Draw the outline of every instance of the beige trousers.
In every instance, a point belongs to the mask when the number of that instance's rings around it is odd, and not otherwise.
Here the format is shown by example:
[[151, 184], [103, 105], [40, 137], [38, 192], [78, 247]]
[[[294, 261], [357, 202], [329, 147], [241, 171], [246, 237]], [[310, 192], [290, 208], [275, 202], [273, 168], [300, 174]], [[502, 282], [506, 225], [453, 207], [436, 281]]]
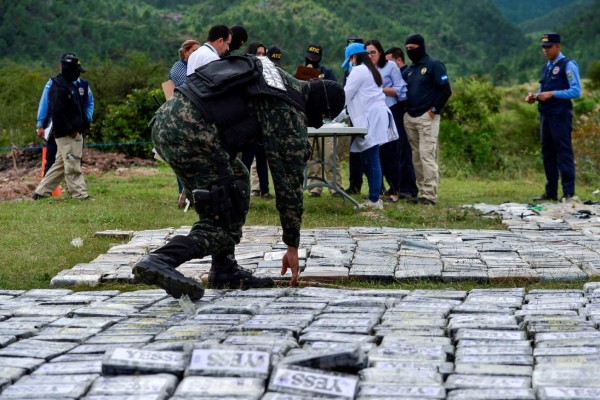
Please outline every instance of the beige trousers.
[[256, 161], [256, 156], [253, 160], [250, 171], [251, 187], [251, 191], [261, 192], [260, 191], [260, 183], [257, 172]]
[[[336, 181], [338, 187], [342, 188], [342, 180], [340, 170], [339, 157], [333, 154], [333, 138], [328, 136], [325, 140], [325, 155], [324, 153], [325, 161], [325, 176], [328, 182], [333, 183], [333, 163], [336, 162]], [[308, 176], [321, 176], [322, 172], [321, 164], [315, 163], [308, 168]], [[314, 140], [312, 144], [313, 148], [313, 157], [309, 162], [316, 160], [319, 154], [320, 139], [318, 140]], [[310, 190], [311, 193], [321, 193], [322, 189], [321, 187], [317, 187]], [[309, 179], [307, 184], [318, 183], [319, 181]]]
[[83, 149], [83, 136], [79, 132], [74, 139], [69, 136], [61, 138], [56, 138], [57, 148], [57, 153], [55, 162], [39, 184], [35, 191], [38, 195], [49, 196], [64, 179], [66, 182], [69, 193], [73, 198], [81, 199], [88, 197], [86, 185], [81, 170], [81, 161]]
[[438, 140], [440, 121], [440, 115], [436, 114], [432, 119], [426, 111], [423, 115], [416, 117], [411, 117], [407, 112], [404, 116], [404, 125], [411, 148], [414, 168], [416, 177], [417, 185], [422, 197], [437, 202], [437, 190], [439, 183], [439, 172], [437, 160], [438, 148]]

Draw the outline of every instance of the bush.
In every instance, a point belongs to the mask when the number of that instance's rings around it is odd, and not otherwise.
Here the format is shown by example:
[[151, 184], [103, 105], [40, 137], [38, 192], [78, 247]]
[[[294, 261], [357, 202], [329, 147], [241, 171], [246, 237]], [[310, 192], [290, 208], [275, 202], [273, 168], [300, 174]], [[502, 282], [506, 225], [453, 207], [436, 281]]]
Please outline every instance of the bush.
[[592, 63], [591, 63], [588, 69], [588, 74], [590, 81], [590, 89], [600, 89], [600, 60], [598, 60]]
[[[166, 79], [168, 71], [167, 67], [150, 58], [148, 54], [132, 53], [116, 64], [110, 60], [100, 61], [94, 60], [94, 66], [88, 68], [85, 78], [89, 80], [94, 94], [95, 102], [94, 121], [88, 138], [91, 143], [102, 143], [107, 138], [119, 137], [118, 132], [103, 132], [104, 126], [116, 129], [117, 125], [108, 119], [112, 118], [115, 114], [120, 115], [125, 110], [120, 110], [120, 106], [127, 108], [133, 106], [132, 102], [137, 103], [142, 94], [133, 95], [135, 91], [141, 90], [148, 94], [153, 89], [157, 89], [161, 87], [160, 83]], [[125, 129], [124, 136], [131, 135], [127, 130], [138, 130], [141, 125], [138, 121], [133, 121], [129, 126], [125, 120], [120, 121]], [[147, 109], [141, 104], [134, 105], [141, 110]], [[164, 99], [164, 95], [159, 91], [160, 99]], [[156, 105], [150, 94], [149, 99]], [[146, 115], [138, 116], [143, 119]]]
[[491, 122], [491, 116], [498, 112], [501, 102], [501, 97], [490, 81], [485, 78], [473, 78], [459, 78], [453, 86], [453, 94], [445, 109], [445, 116], [440, 133], [441, 150], [443, 158], [455, 160], [454, 165], [459, 169], [464, 169], [468, 172], [486, 174], [493, 170], [502, 169], [502, 160], [497, 153], [497, 129]]
[[41, 143], [36, 134], [36, 118], [39, 99], [45, 84], [53, 74], [51, 70], [47, 70], [33, 65], [25, 66], [10, 62], [0, 63], [0, 110], [4, 111], [0, 113], [0, 147], [6, 147], [14, 144], [20, 147], [32, 142]]
[[[151, 153], [152, 145], [146, 142], [151, 142], [151, 132], [148, 125], [158, 107], [158, 105], [152, 96], [163, 96], [161, 89], [146, 89], [134, 89], [132, 93], [126, 96], [126, 101], [122, 103], [109, 105], [105, 116], [100, 125], [100, 130], [102, 133], [102, 142], [107, 145], [107, 149], [134, 156], [147, 158]], [[118, 146], [117, 143], [136, 143], [136, 144], [124, 146]]]
[[575, 101], [575, 113], [573, 133], [573, 145], [577, 168], [577, 178], [587, 183], [597, 183], [600, 179], [600, 135], [597, 134], [600, 132], [600, 97], [597, 93], [590, 96], [583, 97]]

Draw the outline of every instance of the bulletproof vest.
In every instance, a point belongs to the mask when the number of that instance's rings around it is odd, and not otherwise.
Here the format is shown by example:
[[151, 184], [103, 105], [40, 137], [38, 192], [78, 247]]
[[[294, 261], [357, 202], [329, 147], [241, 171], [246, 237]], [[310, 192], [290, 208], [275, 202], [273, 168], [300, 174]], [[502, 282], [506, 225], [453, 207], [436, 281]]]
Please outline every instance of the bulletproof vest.
[[[570, 86], [566, 74], [566, 65], [571, 60], [565, 57], [561, 59], [550, 67], [549, 69], [547, 64], [542, 67], [540, 85], [541, 92], [559, 90], [564, 90], [569, 89]], [[540, 113], [551, 114], [557, 114], [572, 110], [572, 103], [570, 99], [561, 99], [554, 97], [547, 100], [539, 102], [538, 106]]]
[[[85, 112], [88, 104], [89, 96], [89, 82], [80, 78], [75, 84], [77, 86], [79, 95], [82, 102], [84, 114], [88, 126], [90, 121], [87, 121], [87, 113]], [[48, 104], [48, 109], [46, 117], [44, 120], [44, 128], [47, 128], [50, 123], [51, 119], [51, 113], [50, 104]], [[55, 78], [51, 78], [53, 84]]]
[[197, 68], [184, 85], [174, 88], [185, 96], [200, 110], [207, 122], [215, 124], [219, 130], [223, 142], [230, 152], [235, 152], [241, 147], [258, 139], [260, 134], [260, 130], [256, 116], [251, 113], [248, 107], [249, 99], [256, 96], [273, 96], [281, 99], [303, 112], [305, 108], [304, 100], [301, 94], [289, 86], [279, 73], [273, 63], [268, 60], [263, 61], [254, 56], [247, 55], [243, 56], [229, 56]]
[[[73, 100], [77, 105], [82, 116], [82, 121], [85, 127], [87, 120], [85, 109], [85, 105], [84, 101], [87, 101], [88, 97], [87, 89], [89, 84], [85, 80], [85, 97], [81, 94], [83, 87], [79, 85], [79, 80], [74, 83], [68, 82], [60, 75], [59, 76], [51, 78], [53, 85], [59, 85], [64, 87], [71, 92]], [[50, 115], [50, 109], [49, 112]]]

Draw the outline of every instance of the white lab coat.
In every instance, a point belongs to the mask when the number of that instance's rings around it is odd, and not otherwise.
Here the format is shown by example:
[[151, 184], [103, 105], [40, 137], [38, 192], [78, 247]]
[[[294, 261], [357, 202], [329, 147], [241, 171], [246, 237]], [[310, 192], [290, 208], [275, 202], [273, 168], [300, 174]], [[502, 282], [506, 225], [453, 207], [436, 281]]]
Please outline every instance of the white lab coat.
[[354, 127], [367, 128], [367, 134], [363, 139], [358, 138], [353, 141], [350, 150], [352, 152], [361, 152], [367, 150], [373, 146], [387, 143], [398, 138], [398, 133], [391, 112], [385, 102], [385, 96], [381, 87], [377, 86], [373, 77], [369, 69], [364, 64], [353, 67], [349, 75], [345, 86], [346, 106]]

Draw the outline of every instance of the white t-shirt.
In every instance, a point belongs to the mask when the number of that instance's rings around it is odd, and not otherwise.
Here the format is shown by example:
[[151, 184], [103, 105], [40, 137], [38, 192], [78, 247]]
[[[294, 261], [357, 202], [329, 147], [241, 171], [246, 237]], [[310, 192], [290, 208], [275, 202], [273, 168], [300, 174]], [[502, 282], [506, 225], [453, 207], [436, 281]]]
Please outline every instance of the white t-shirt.
[[188, 59], [187, 70], [187, 76], [192, 75], [197, 68], [204, 65], [216, 60], [220, 59], [216, 49], [208, 43], [204, 43], [204, 44], [196, 50], [190, 55]]

